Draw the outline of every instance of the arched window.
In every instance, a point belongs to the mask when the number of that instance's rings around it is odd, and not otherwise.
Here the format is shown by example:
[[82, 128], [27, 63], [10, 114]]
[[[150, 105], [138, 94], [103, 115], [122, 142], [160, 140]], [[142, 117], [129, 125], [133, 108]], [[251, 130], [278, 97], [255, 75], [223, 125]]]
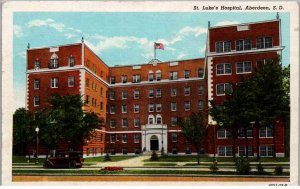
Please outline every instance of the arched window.
[[154, 115], [149, 115], [148, 118], [148, 124], [155, 124], [155, 119]]
[[73, 55], [70, 55], [69, 60], [69, 66], [72, 67], [75, 65], [75, 59]]
[[56, 53], [53, 53], [50, 60], [51, 68], [58, 68], [58, 57]]
[[158, 70], [156, 72], [156, 80], [159, 81], [161, 80], [161, 72], [162, 71]]
[[154, 75], [152, 70], [151, 69], [148, 73], [148, 77], [149, 81], [153, 81], [154, 79]]
[[156, 115], [156, 124], [162, 124], [162, 118], [160, 114]]

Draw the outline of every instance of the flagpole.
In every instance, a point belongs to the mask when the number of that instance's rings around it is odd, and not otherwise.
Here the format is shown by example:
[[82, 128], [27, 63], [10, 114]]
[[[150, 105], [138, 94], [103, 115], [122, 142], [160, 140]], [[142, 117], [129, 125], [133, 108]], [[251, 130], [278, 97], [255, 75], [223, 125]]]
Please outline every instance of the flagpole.
[[154, 59], [156, 59], [156, 52], [155, 41], [154, 44]]

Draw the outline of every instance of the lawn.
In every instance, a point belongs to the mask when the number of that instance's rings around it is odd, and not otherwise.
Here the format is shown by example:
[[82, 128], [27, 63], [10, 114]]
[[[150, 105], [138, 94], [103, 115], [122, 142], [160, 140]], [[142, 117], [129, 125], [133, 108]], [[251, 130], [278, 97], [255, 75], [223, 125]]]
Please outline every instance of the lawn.
[[[28, 161], [29, 159], [24, 156], [13, 156], [12, 161], [12, 163], [32, 163], [36, 163], [36, 158], [32, 157], [31, 157], [29, 162]], [[39, 159], [39, 164], [42, 164], [45, 160], [45, 158], [39, 158], [38, 161]]]
[[[84, 163], [92, 163], [103, 162], [104, 160], [104, 156], [102, 156], [100, 157], [84, 158]], [[118, 161], [130, 159], [138, 156], [109, 156], [111, 157], [111, 161]]]
[[[172, 156], [165, 156], [159, 157], [159, 162], [197, 162], [197, 156], [192, 155], [186, 156], [176, 156], [170, 155]], [[275, 158], [271, 157], [263, 157], [259, 160], [262, 162], [289, 162], [289, 157], [279, 157]], [[235, 162], [235, 159], [232, 157], [217, 157], [217, 161], [220, 162]], [[200, 162], [213, 162], [214, 157], [200, 157]], [[257, 162], [257, 160], [255, 157], [251, 157], [248, 159], [252, 162]], [[150, 158], [146, 160], [143, 161], [150, 162], [151, 162]]]

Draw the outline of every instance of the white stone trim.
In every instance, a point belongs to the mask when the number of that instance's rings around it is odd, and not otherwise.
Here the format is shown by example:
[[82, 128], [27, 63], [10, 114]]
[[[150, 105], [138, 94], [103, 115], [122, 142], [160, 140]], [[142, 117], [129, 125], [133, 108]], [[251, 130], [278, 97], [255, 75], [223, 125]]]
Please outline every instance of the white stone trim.
[[182, 132], [182, 130], [166, 130], [169, 132]]
[[241, 51], [228, 52], [222, 53], [210, 52], [206, 55], [209, 57], [223, 56], [232, 55], [244, 54], [255, 53], [265, 52], [276, 51], [282, 50], [285, 48], [282, 46], [275, 46], [271, 48], [258, 49], [254, 49]]
[[275, 153], [275, 156], [278, 157], [284, 157], [285, 155], [285, 153]]
[[29, 74], [26, 74], [26, 85], [25, 100], [25, 109], [28, 110], [29, 104]]

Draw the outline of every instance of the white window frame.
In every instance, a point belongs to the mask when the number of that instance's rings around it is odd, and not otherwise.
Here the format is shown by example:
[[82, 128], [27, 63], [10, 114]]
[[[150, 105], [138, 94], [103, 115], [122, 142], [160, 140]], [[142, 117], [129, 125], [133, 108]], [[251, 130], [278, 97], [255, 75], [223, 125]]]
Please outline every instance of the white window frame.
[[169, 74], [169, 80], [177, 80], [178, 78], [178, 72], [176, 71], [170, 71]]
[[[122, 127], [125, 128], [123, 127], [128, 127], [128, 120], [127, 118], [122, 118], [121, 121], [122, 119], [121, 123], [122, 121]], [[127, 124], [127, 125], [123, 124], [126, 122]], [[125, 120], [126, 120], [127, 121], [125, 121]]]
[[36, 107], [40, 106], [40, 97], [38, 96], [34, 96], [34, 107]]
[[52, 69], [60, 67], [59, 66], [58, 62], [58, 58], [57, 54], [54, 53], [54, 55], [53, 53], [50, 59], [50, 64]]
[[[110, 122], [110, 128], [115, 128], [116, 126], [116, 120], [115, 119], [111, 119]], [[113, 123], [115, 124], [112, 124]]]
[[[267, 127], [263, 127], [259, 128], [259, 138], [273, 138], [274, 135], [273, 130], [271, 127], [265, 126]], [[272, 136], [270, 136], [267, 134], [271, 131], [268, 130], [271, 130]], [[263, 136], [262, 134], [262, 129], [265, 131]]]
[[172, 133], [172, 141], [173, 143], [177, 142], [177, 137], [178, 137], [177, 133]]
[[[110, 100], [115, 100], [116, 96], [115, 98], [115, 92], [114, 91], [110, 91]], [[113, 95], [112, 96], [112, 94], [113, 94]]]
[[[246, 155], [246, 146], [238, 146], [238, 155], [239, 157], [243, 156], [244, 158]], [[248, 146], [248, 155], [249, 157], [253, 157], [254, 155], [253, 151], [253, 147], [252, 146]], [[241, 151], [243, 151], [244, 154], [241, 155], [240, 152]], [[249, 153], [250, 152], [252, 153]]]
[[151, 69], [148, 73], [148, 81], [152, 82], [153, 80], [154, 82], [154, 74], [152, 70]]
[[190, 96], [190, 89], [192, 88], [188, 87], [184, 87], [184, 96]]
[[161, 112], [162, 110], [162, 104], [160, 103], [158, 104], [156, 104], [156, 112]]
[[131, 76], [133, 77], [133, 81], [131, 82], [136, 83], [140, 83], [141, 82], [140, 75], [138, 74], [136, 75]]
[[134, 143], [140, 143], [140, 134], [136, 133], [134, 135]]
[[156, 81], [161, 81], [161, 72], [162, 71], [158, 70], [156, 72]]
[[[236, 62], [236, 74], [243, 74], [252, 73], [252, 62], [250, 61], [244, 61], [242, 62]], [[245, 65], [246, 63], [250, 63], [250, 65], [251, 71], [245, 71]], [[238, 72], [238, 64], [242, 64], [242, 72]]]
[[[256, 38], [256, 48], [259, 49], [272, 48], [273, 46], [273, 37], [271, 36], [260, 36]], [[271, 38], [271, 43], [272, 41], [271, 47], [266, 47], [266, 38]], [[259, 37], [260, 38], [262, 39], [262, 47], [259, 47], [260, 42], [259, 44], [258, 41]]]
[[140, 93], [140, 91], [138, 90], [134, 90], [134, 99], [139, 99]]
[[190, 77], [190, 70], [184, 70], [184, 77], [185, 79], [189, 79]]
[[[74, 56], [71, 55], [68, 59], [69, 68], [70, 67], [74, 67], [75, 65], [75, 60]], [[73, 65], [70, 64], [74, 63], [73, 64]]]
[[[134, 127], [139, 127], [140, 125], [140, 119], [138, 118], [134, 118]], [[138, 125], [135, 124], [138, 123]], [[137, 120], [139, 121], [136, 121]]]
[[[244, 134], [244, 130], [243, 132], [244, 128], [243, 127], [239, 129], [238, 130], [238, 138], [245, 138]], [[253, 138], [253, 129], [251, 128], [247, 128], [247, 133], [246, 131], [247, 135], [247, 138]], [[248, 135], [250, 132], [251, 130], [251, 136], [248, 136]], [[243, 133], [242, 135], [244, 136], [240, 136], [241, 133]]]
[[139, 104], [134, 104], [134, 113], [139, 113], [139, 108], [140, 110]]
[[121, 78], [121, 82], [123, 83], [127, 83], [127, 75], [122, 75]]
[[51, 78], [51, 88], [58, 88], [58, 79], [56, 76], [55, 78]]
[[[232, 157], [233, 155], [233, 151], [232, 146], [226, 145], [228, 146], [219, 146], [217, 147], [217, 151], [218, 157]], [[224, 148], [224, 156], [222, 155], [220, 155], [220, 148]], [[231, 154], [229, 153], [231, 150]]]
[[36, 69], [36, 70], [41, 68], [41, 62], [38, 60], [37, 59], [34, 63], [34, 69]]
[[74, 87], [75, 85], [75, 77], [73, 76], [69, 76], [68, 79], [68, 87]]
[[[231, 52], [231, 41], [217, 41], [215, 44], [215, 52], [218, 53]], [[228, 51], [226, 47], [225, 49], [225, 44], [228, 43], [229, 43], [229, 47], [230, 47]], [[220, 49], [221, 47], [220, 51], [218, 51], [219, 47], [218, 49], [218, 44], [220, 44]]]
[[[204, 106], [204, 104], [203, 100], [198, 100], [198, 110], [203, 110]], [[200, 106], [200, 104], [201, 104], [201, 105]]]
[[150, 98], [154, 98], [154, 89], [149, 89], [148, 92], [148, 97]]
[[116, 134], [110, 134], [110, 143], [115, 143], [116, 142], [116, 138], [117, 138]]
[[[217, 76], [224, 75], [232, 75], [232, 65], [229, 63], [223, 63], [219, 64], [216, 64], [216, 74]], [[228, 72], [227, 71], [226, 65], [227, 66], [229, 65], [230, 67], [230, 73]], [[218, 71], [222, 71], [222, 73], [218, 73]], [[222, 67], [223, 68], [218, 68], [218, 67]]]
[[156, 98], [161, 98], [162, 93], [162, 89], [161, 88], [157, 88], [156, 91]]
[[[275, 153], [274, 150], [274, 145], [262, 145], [260, 146], [259, 147], [259, 155], [262, 157], [273, 157], [274, 153]], [[261, 152], [262, 148], [265, 148], [266, 155], [263, 155]], [[273, 153], [270, 154], [270, 151], [272, 151], [268, 148], [271, 148], [273, 152]]]
[[[236, 49], [235, 47], [236, 51], [239, 51], [251, 50], [252, 46], [251, 39], [247, 38], [249, 39], [242, 39], [236, 40], [236, 44], [235, 42], [236, 45]], [[244, 48], [246, 47], [246, 43], [244, 42], [249, 41], [250, 43], [250, 48], [248, 49]], [[239, 41], [242, 42], [241, 46], [242, 48], [239, 50], [238, 49], [238, 43]]]
[[[178, 125], [178, 118], [176, 116], [172, 116], [171, 119], [171, 126], [175, 126]], [[176, 119], [176, 124], [173, 124], [173, 119]]]
[[[203, 85], [199, 85], [201, 86], [198, 86], [198, 95], [203, 95], [204, 93], [204, 89]], [[200, 92], [201, 90], [201, 94]]]
[[122, 113], [127, 113], [127, 106], [128, 105], [124, 104], [120, 107], [122, 107], [121, 110], [122, 108]]
[[128, 139], [127, 138], [127, 134], [122, 134], [122, 143], [127, 143]]
[[[219, 96], [225, 96], [226, 87], [229, 86], [230, 88], [230, 92], [232, 92], [232, 87], [230, 83], [220, 83], [216, 85], [216, 95]], [[223, 93], [218, 93], [218, 86], [221, 86], [219, 85], [223, 85], [224, 90]]]
[[148, 106], [148, 112], [154, 112], [155, 107], [154, 109], [154, 103], [150, 103]]
[[[171, 97], [173, 97], [177, 96], [177, 88], [171, 88]], [[173, 93], [174, 92], [176, 93]]]
[[173, 112], [177, 111], [177, 103], [175, 102], [171, 102], [171, 111]]
[[[111, 105], [110, 108], [110, 114], [115, 114], [116, 112], [116, 106], [115, 105]], [[114, 111], [112, 111], [113, 108], [111, 107], [114, 107]]]
[[198, 78], [203, 78], [204, 76], [204, 69], [202, 68], [198, 68], [197, 73]]
[[[223, 128], [219, 128], [217, 131], [217, 139], [227, 139], [231, 137], [231, 134], [227, 129]], [[223, 132], [224, 130], [224, 136], [220, 136], [220, 133], [218, 133], [222, 131]]]
[[122, 91], [122, 99], [127, 99], [128, 96], [127, 91]]
[[[163, 124], [162, 123], [162, 119], [161, 115], [156, 115], [156, 124]], [[158, 121], [160, 118], [160, 123]]]
[[110, 76], [110, 84], [115, 84], [116, 82], [116, 77], [114, 76]]
[[184, 101], [184, 107], [185, 111], [190, 111], [191, 110], [191, 106], [190, 101]]
[[35, 90], [40, 89], [40, 79], [34, 79], [34, 88]]

